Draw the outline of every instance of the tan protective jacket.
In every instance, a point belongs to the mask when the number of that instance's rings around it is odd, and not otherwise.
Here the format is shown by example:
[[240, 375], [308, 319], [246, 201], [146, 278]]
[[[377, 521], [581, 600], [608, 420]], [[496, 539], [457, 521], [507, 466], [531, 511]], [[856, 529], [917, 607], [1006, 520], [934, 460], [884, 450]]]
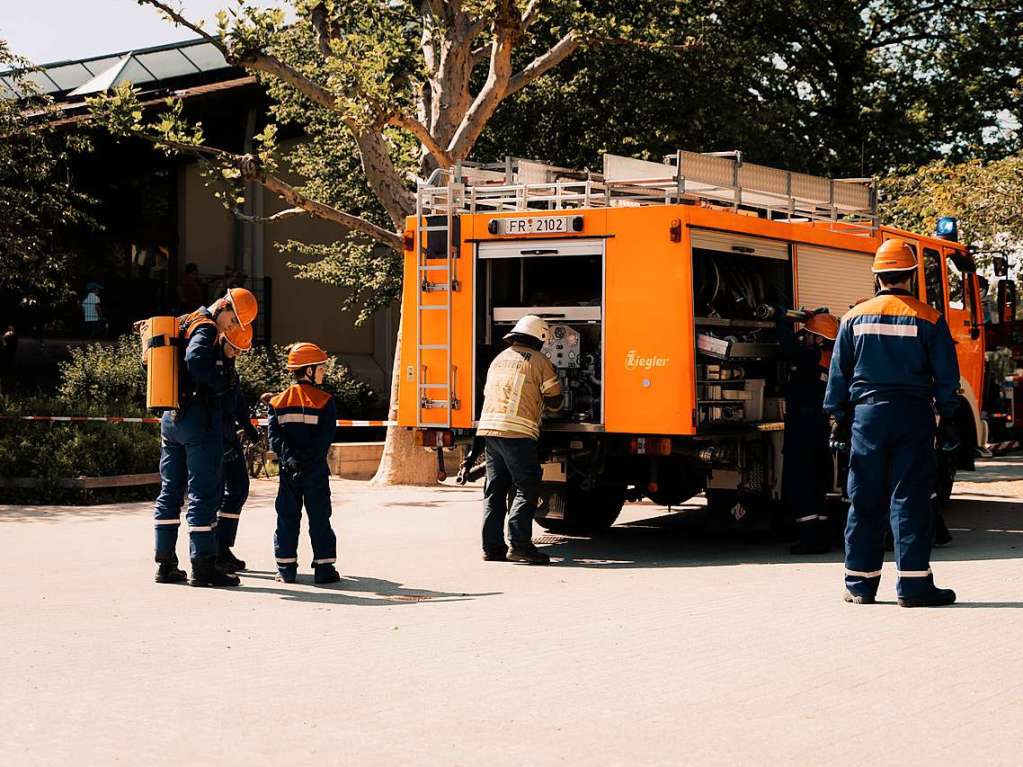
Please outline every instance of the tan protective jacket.
[[485, 387], [483, 408], [477, 430], [479, 436], [538, 439], [545, 398], [560, 397], [561, 386], [552, 363], [543, 353], [518, 344], [513, 344], [498, 355], [489, 367]]

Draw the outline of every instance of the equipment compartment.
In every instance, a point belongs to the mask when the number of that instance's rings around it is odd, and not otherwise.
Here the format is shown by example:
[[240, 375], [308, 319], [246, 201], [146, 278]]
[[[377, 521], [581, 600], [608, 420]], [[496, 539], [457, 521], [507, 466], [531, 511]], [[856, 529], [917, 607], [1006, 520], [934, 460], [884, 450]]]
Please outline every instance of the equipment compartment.
[[544, 318], [551, 327], [551, 337], [542, 351], [555, 365], [565, 396], [564, 406], [558, 413], [549, 415], [546, 422], [549, 429], [573, 430], [602, 423], [602, 389], [604, 248], [603, 240], [580, 239], [558, 241], [538, 240], [480, 243], [477, 253], [476, 336], [476, 379], [474, 411], [477, 420], [482, 408], [486, 374], [492, 359], [506, 347], [503, 337], [523, 315], [534, 314]]
[[697, 425], [700, 431], [732, 428], [765, 420], [765, 397], [777, 396], [780, 392], [779, 355], [780, 349], [775, 337], [774, 322], [758, 319], [758, 308], [765, 305], [791, 306], [793, 293], [790, 245], [784, 242], [747, 237], [730, 237], [723, 233], [693, 230], [692, 237], [694, 312], [696, 361]]

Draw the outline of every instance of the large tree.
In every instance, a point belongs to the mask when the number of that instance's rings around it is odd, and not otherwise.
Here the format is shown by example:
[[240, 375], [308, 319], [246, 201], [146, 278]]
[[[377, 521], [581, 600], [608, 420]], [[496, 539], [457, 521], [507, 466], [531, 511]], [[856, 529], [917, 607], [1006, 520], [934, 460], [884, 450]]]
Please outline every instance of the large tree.
[[1019, 258], [1023, 256], [1023, 154], [1017, 153], [1001, 159], [988, 162], [973, 160], [960, 163], [940, 161], [888, 178], [882, 185], [882, 210], [885, 220], [914, 231], [933, 231], [937, 219], [944, 216], [954, 216], [959, 219], [960, 238], [977, 249], [977, 260], [982, 267], [989, 266], [992, 255], [1000, 255], [1014, 259], [1019, 274]]
[[0, 298], [11, 313], [34, 315], [68, 297], [71, 292], [71, 255], [58, 240], [60, 231], [78, 225], [95, 225], [90, 215], [93, 200], [75, 189], [68, 162], [71, 155], [88, 148], [87, 142], [78, 133], [53, 130], [46, 125], [51, 103], [34, 86], [31, 76], [34, 71], [27, 62], [11, 54], [6, 43], [0, 39], [0, 70], [21, 98], [0, 97]]
[[[1023, 93], [1019, 79], [1023, 61], [1023, 4], [1013, 0], [927, 2], [923, 0], [760, 0], [748, 3], [705, 0], [698, 14], [685, 3], [675, 4], [702, 45], [673, 55], [630, 47], [584, 51], [512, 101], [483, 136], [480, 151], [547, 157], [569, 165], [594, 165], [603, 151], [657, 157], [680, 147], [697, 151], [740, 149], [752, 161], [813, 173], [838, 176], [885, 175], [896, 167], [921, 165], [937, 159], [996, 158], [1020, 148], [1021, 135], [1010, 127], [1023, 119]], [[625, 5], [614, 0], [594, 0], [587, 6], [599, 15]]]
[[[216, 45], [229, 62], [256, 74], [274, 99], [272, 120], [257, 137], [257, 151], [241, 156], [207, 144], [200, 126], [187, 123], [178, 104], [159, 115], [146, 114], [129, 88], [94, 103], [95, 114], [115, 133], [146, 138], [168, 151], [190, 153], [200, 158], [227, 206], [238, 209], [246, 182], [260, 183], [289, 206], [274, 218], [308, 214], [340, 225], [338, 241], [323, 247], [291, 242], [290, 249], [314, 256], [313, 263], [300, 270], [300, 276], [357, 288], [353, 299], [365, 313], [394, 299], [400, 280], [400, 254], [405, 217], [414, 212], [414, 180], [469, 157], [500, 104], [549, 72], [583, 47], [593, 45], [684, 48], [691, 44], [683, 28], [658, 25], [646, 37], [634, 41], [632, 26], [586, 12], [578, 0], [368, 0], [292, 0], [294, 19], [287, 21], [281, 9], [265, 10], [242, 0], [220, 15], [217, 32], [209, 32], [183, 15], [178, 4], [159, 0], [139, 0]], [[402, 430], [390, 429], [377, 481], [388, 483], [425, 483], [435, 481], [435, 466]], [[300, 126], [306, 139], [285, 153], [277, 142], [278, 126]], [[652, 0], [638, 0], [648, 17], [659, 4]], [[397, 377], [392, 382], [391, 417], [395, 417]]]

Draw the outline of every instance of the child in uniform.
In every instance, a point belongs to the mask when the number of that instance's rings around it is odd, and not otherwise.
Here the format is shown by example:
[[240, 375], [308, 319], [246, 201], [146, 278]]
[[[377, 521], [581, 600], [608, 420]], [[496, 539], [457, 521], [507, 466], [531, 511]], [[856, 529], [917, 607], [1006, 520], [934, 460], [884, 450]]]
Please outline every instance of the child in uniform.
[[336, 430], [336, 407], [331, 395], [316, 387], [322, 384], [327, 354], [313, 343], [296, 343], [289, 350], [287, 365], [296, 383], [270, 400], [268, 421], [270, 446], [279, 458], [280, 478], [276, 502], [277, 522], [275, 537], [275, 553], [278, 572], [276, 580], [293, 584], [297, 574], [297, 550], [302, 506], [305, 506], [313, 552], [314, 581], [318, 584], [338, 582], [341, 578], [336, 569], [336, 537], [330, 523], [331, 508], [327, 454]]

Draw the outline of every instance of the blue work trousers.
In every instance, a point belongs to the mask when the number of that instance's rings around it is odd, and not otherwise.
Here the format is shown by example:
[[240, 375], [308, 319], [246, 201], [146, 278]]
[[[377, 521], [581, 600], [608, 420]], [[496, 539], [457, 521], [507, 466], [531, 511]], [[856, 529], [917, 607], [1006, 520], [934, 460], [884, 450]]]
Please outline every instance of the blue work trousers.
[[826, 499], [827, 488], [833, 479], [833, 464], [829, 445], [829, 429], [828, 420], [822, 409], [794, 406], [786, 413], [783, 454], [782, 496], [783, 504], [793, 520], [801, 543], [816, 546], [828, 543], [829, 527]]
[[312, 566], [333, 565], [336, 561], [336, 537], [330, 522], [332, 511], [329, 482], [329, 474], [324, 466], [322, 472], [292, 476], [282, 472], [275, 506], [277, 515], [275, 538], [275, 554], [278, 570], [282, 572], [297, 569], [297, 550], [300, 531], [301, 511], [304, 506], [308, 518], [309, 534], [313, 551]]
[[220, 410], [208, 408], [199, 403], [194, 403], [182, 411], [164, 413], [161, 422], [161, 489], [155, 504], [155, 544], [158, 557], [171, 555], [175, 551], [181, 512], [187, 489], [188, 501], [186, 517], [189, 526], [190, 554], [192, 558], [215, 555], [217, 551], [215, 533], [216, 515], [220, 502], [223, 441]]
[[[507, 515], [509, 539], [513, 548], [530, 545], [532, 541], [532, 526], [538, 500], [542, 473], [538, 455], [538, 440], [527, 438], [489, 437], [485, 438], [486, 474], [484, 489], [484, 515], [482, 531], [483, 551], [498, 551], [506, 548], [504, 531], [505, 519]], [[514, 483], [516, 490], [509, 514], [508, 499], [509, 490]]]
[[933, 515], [931, 497], [935, 481], [935, 418], [930, 402], [914, 398], [872, 399], [856, 405], [854, 413], [848, 485], [850, 507], [846, 529], [846, 586], [853, 595], [873, 596], [878, 589], [882, 568], [885, 531], [890, 518], [898, 575], [897, 592], [900, 597], [912, 598], [927, 594], [935, 588], [929, 564], [933, 535]]
[[221, 504], [217, 517], [216, 536], [219, 547], [234, 547], [241, 511], [248, 497], [250, 483], [248, 469], [242, 444], [236, 438], [229, 440], [225, 437], [222, 477]]

